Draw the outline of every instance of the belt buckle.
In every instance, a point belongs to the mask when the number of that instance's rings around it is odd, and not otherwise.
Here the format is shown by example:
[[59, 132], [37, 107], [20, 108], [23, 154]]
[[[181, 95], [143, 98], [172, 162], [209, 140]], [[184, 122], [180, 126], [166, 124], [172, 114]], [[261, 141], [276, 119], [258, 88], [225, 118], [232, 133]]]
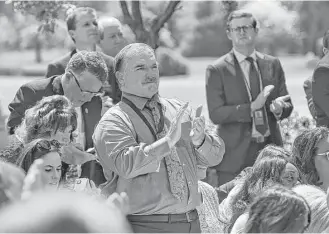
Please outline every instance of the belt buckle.
[[187, 219], [187, 223], [188, 221], [189, 223], [193, 221], [190, 217], [190, 213], [193, 211], [189, 211], [185, 213]]

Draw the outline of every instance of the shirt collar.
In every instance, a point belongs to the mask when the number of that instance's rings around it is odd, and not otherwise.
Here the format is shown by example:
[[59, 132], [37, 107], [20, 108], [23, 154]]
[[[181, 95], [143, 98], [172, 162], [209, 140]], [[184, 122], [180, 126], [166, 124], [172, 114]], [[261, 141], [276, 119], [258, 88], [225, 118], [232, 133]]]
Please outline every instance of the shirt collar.
[[[136, 107], [140, 109], [141, 110], [143, 110], [145, 106], [150, 99], [148, 98], [138, 96], [131, 94], [126, 93], [122, 93], [122, 96], [126, 98], [132, 102], [132, 103], [136, 105]], [[154, 94], [156, 95], [151, 98], [154, 98], [159, 104], [160, 102], [159, 96], [158, 94]]]
[[[234, 55], [235, 55], [239, 63], [243, 62], [248, 57], [244, 55], [239, 52], [233, 48]], [[254, 60], [255, 62], [257, 58], [256, 55], [256, 50], [254, 50], [249, 57], [252, 57]]]

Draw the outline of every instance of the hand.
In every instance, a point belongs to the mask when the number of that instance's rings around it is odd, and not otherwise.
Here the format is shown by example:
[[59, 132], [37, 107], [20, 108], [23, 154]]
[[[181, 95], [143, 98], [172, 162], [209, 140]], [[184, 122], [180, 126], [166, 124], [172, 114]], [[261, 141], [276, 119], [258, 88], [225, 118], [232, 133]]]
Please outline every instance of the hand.
[[44, 161], [42, 159], [38, 159], [33, 162], [33, 163], [29, 169], [25, 178], [24, 181], [22, 192], [22, 199], [29, 199], [33, 193], [45, 189], [47, 182], [46, 178], [44, 177], [42, 172], [43, 168], [44, 164], [43, 166]]
[[70, 145], [64, 146], [61, 149], [61, 157], [62, 161], [68, 164], [76, 165], [80, 165], [85, 163], [89, 161], [96, 160], [96, 156], [93, 154], [86, 152], [83, 151], [79, 149], [74, 145], [72, 144], [68, 144]]
[[124, 192], [123, 192], [119, 194], [121, 195], [117, 194], [119, 193], [114, 193], [110, 195], [106, 201], [106, 205], [110, 206], [114, 206], [113, 205], [120, 210], [126, 215], [128, 214], [129, 210], [129, 199], [126, 193]]
[[172, 123], [166, 136], [168, 140], [168, 143], [171, 149], [177, 142], [178, 142], [181, 137], [181, 123], [183, 115], [188, 106], [188, 102], [182, 106], [178, 112], [177, 116], [174, 119]]
[[190, 134], [191, 139], [194, 146], [198, 147], [203, 143], [205, 136], [205, 120], [204, 116], [200, 116], [202, 117], [198, 117], [193, 120], [192, 127]]
[[274, 87], [273, 85], [269, 85], [265, 87], [264, 88], [262, 91], [257, 97], [251, 104], [251, 109], [253, 113], [256, 110], [260, 109], [264, 106], [267, 99], [271, 92], [273, 91]]
[[277, 115], [280, 115], [282, 113], [283, 109], [287, 104], [285, 102], [290, 99], [290, 95], [287, 95], [279, 97], [272, 101], [272, 102], [270, 106], [270, 111]]

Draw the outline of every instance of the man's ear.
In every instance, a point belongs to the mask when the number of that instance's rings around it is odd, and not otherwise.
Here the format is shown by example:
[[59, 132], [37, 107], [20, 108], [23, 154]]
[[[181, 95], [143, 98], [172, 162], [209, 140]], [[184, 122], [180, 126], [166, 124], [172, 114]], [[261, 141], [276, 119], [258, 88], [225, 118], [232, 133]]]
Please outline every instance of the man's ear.
[[117, 72], [116, 70], [115, 75], [120, 87], [123, 87], [124, 85], [124, 77], [122, 72], [118, 71]]

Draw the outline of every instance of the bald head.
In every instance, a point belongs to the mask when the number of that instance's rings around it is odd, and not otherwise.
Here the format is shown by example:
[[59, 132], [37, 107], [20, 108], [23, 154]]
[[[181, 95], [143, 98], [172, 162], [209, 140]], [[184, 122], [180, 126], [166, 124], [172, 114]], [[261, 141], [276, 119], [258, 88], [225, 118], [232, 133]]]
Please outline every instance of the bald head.
[[99, 20], [100, 36], [99, 46], [100, 46], [104, 53], [110, 56], [114, 57], [127, 43], [125, 39], [123, 34], [123, 30], [121, 22], [117, 19], [113, 17], [104, 17]]
[[94, 233], [98, 232], [107, 233], [124, 233], [131, 232], [130, 224], [127, 221], [125, 216], [117, 209], [107, 207], [104, 202], [99, 201], [83, 194], [71, 192], [59, 192], [55, 193], [42, 193], [34, 195], [30, 200], [23, 202], [19, 202], [3, 210], [0, 216], [0, 233], [9, 233], [13, 232], [18, 233], [78, 233]]

